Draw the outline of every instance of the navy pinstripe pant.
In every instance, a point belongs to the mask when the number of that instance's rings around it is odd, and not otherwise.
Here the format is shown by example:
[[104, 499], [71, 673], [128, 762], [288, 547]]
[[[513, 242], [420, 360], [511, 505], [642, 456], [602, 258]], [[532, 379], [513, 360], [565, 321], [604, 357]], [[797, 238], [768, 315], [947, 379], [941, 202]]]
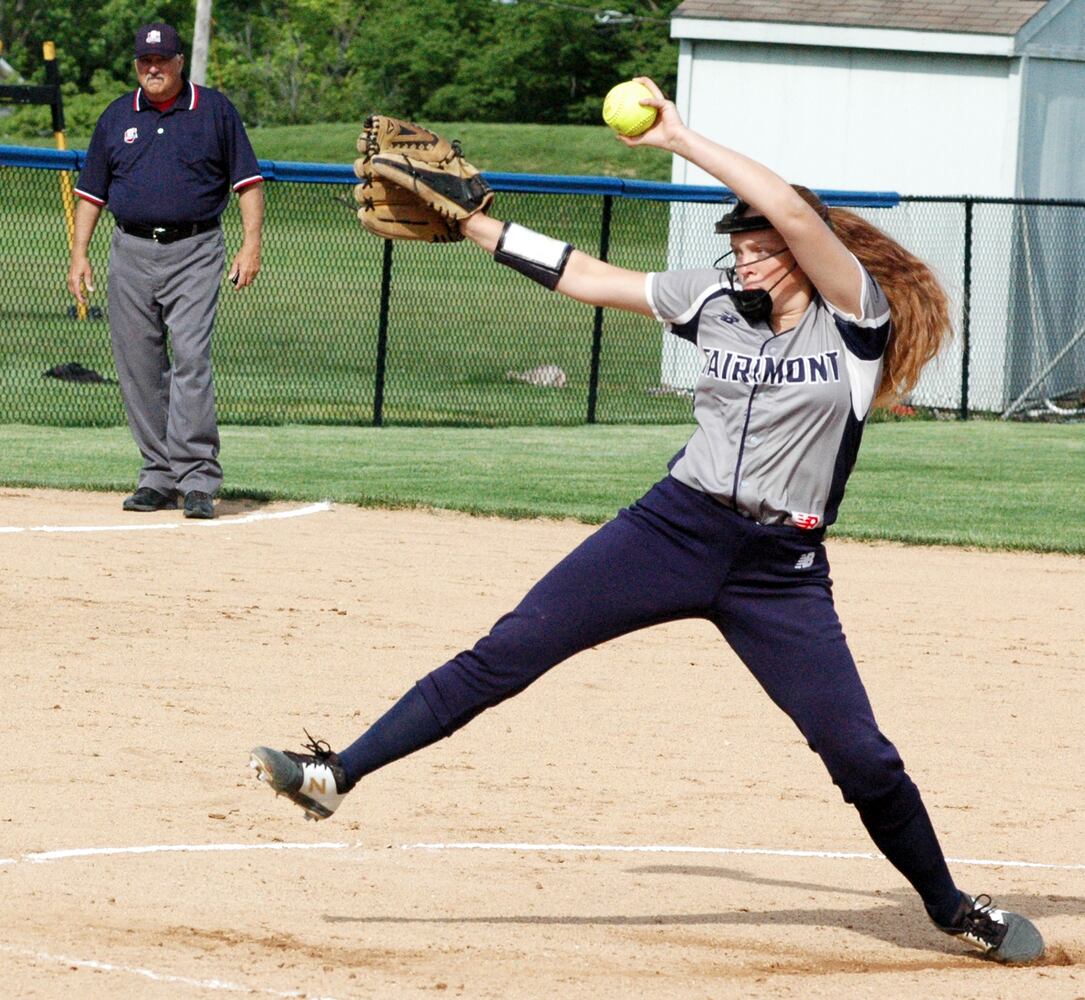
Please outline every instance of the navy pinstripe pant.
[[877, 846], [919, 893], [931, 917], [943, 927], [954, 918], [961, 900], [917, 788], [906, 773], [897, 749], [880, 732], [833, 606], [828, 568], [820, 536], [787, 526], [762, 526], [669, 477], [587, 539], [540, 580], [513, 611], [501, 618], [481, 641], [426, 676], [340, 756], [346, 771], [355, 779], [452, 733], [486, 708], [518, 693], [559, 662], [589, 647], [654, 624], [687, 618], [712, 620], [775, 703], [787, 713], [822, 760], [847, 801], [853, 803]]

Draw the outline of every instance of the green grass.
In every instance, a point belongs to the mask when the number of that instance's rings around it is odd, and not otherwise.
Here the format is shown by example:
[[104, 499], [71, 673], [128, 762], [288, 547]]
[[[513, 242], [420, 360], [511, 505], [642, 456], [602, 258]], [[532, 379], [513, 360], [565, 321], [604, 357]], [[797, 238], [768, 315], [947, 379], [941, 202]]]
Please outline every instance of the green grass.
[[[495, 429], [299, 427], [224, 427], [222, 457], [227, 476], [226, 496], [303, 500], [328, 499], [371, 506], [434, 506], [476, 513], [518, 517], [544, 516], [600, 523], [665, 474], [666, 461], [688, 438], [689, 426], [627, 426]], [[1085, 425], [918, 422], [871, 424], [834, 535], [853, 538], [1085, 554]], [[138, 458], [126, 430], [119, 428], [49, 428], [0, 425], [0, 485], [125, 491], [133, 487]]]
[[[447, 137], [460, 139], [468, 157], [484, 171], [522, 173], [600, 176], [659, 181], [670, 180], [671, 155], [655, 149], [628, 149], [607, 126], [552, 126], [548, 125], [426, 122], [427, 126]], [[314, 125], [250, 129], [249, 134], [258, 158], [294, 161], [336, 163], [352, 161], [361, 124], [355, 123], [326, 123]]]
[[[224, 424], [331, 423], [371, 425], [374, 415], [383, 243], [367, 235], [355, 220], [351, 185], [269, 184], [262, 273], [253, 289], [226, 288], [221, 297], [214, 346], [220, 418]], [[382, 422], [389, 424], [497, 425], [582, 423], [587, 413], [595, 310], [549, 293], [494, 262], [472, 245], [439, 246], [397, 243], [394, 248]], [[58, 175], [52, 172], [11, 170], [0, 206], [0, 325], [0, 423], [109, 426], [124, 423], [115, 386], [76, 386], [41, 377], [45, 369], [73, 360], [110, 377], [114, 375], [106, 322], [69, 320], [65, 285], [67, 246], [63, 219], [58, 210]], [[601, 422], [676, 422], [688, 418], [689, 400], [649, 394], [660, 382], [660, 327], [646, 318], [609, 310], [604, 318], [597, 417]], [[558, 233], [589, 252], [598, 252], [601, 198], [504, 194], [501, 211], [533, 228]], [[611, 260], [644, 270], [665, 267], [667, 204], [629, 200], [614, 206]], [[565, 390], [540, 389], [509, 381], [506, 374], [545, 364], [561, 365], [570, 381]], [[105, 214], [92, 241], [91, 260], [99, 282], [91, 301], [105, 307], [106, 262], [112, 218]], [[225, 216], [228, 249], [240, 243], [236, 200]]]
[[[363, 233], [355, 217], [351, 185], [269, 184], [262, 273], [254, 289], [223, 293], [216, 324], [215, 359], [220, 420], [237, 424], [318, 423], [370, 425], [374, 417], [383, 243]], [[587, 417], [594, 316], [591, 308], [557, 298], [493, 263], [472, 246], [436, 247], [400, 243], [395, 246], [382, 423], [448, 425], [579, 424]], [[71, 300], [63, 286], [69, 245], [59, 203], [59, 175], [51, 171], [5, 170], [0, 210], [0, 325], [0, 423], [117, 426], [125, 420], [115, 387], [75, 386], [41, 377], [48, 368], [73, 360], [110, 377], [114, 375], [106, 322], [69, 319]], [[626, 149], [606, 127], [432, 123], [460, 138], [484, 168], [496, 171], [634, 176], [637, 165], [656, 165], [639, 177], [666, 178], [670, 157]], [[605, 422], [680, 422], [689, 416], [688, 400], [648, 394], [660, 381], [659, 325], [632, 315], [607, 312], [604, 325], [596, 419]], [[602, 198], [501, 194], [500, 212], [598, 254]], [[665, 267], [669, 205], [621, 200], [612, 213], [611, 260], [638, 269]], [[251, 130], [261, 158], [350, 163], [360, 122]], [[509, 381], [507, 372], [558, 364], [568, 375], [568, 389], [548, 392]], [[92, 302], [106, 308], [106, 264], [113, 217], [104, 212], [90, 248], [98, 283]], [[224, 218], [229, 253], [241, 242], [236, 198]], [[87, 136], [69, 135], [68, 146], [85, 149]]]
[[[655, 149], [628, 149], [607, 126], [557, 126], [522, 124], [500, 124], [428, 121], [423, 123], [446, 137], [460, 139], [469, 158], [484, 171], [614, 177], [655, 181], [670, 180], [671, 155]], [[355, 121], [255, 128], [247, 130], [258, 158], [268, 160], [350, 164], [357, 154], [355, 144], [362, 127], [362, 117]], [[0, 144], [21, 145], [55, 148], [52, 136], [30, 139], [6, 136], [0, 130]], [[86, 149], [90, 135], [71, 133], [66, 135], [68, 149]]]
[[911, 422], [871, 424], [841, 512], [840, 532], [850, 537], [971, 546], [1085, 553], [1085, 424], [1031, 424], [976, 421], [953, 423]]

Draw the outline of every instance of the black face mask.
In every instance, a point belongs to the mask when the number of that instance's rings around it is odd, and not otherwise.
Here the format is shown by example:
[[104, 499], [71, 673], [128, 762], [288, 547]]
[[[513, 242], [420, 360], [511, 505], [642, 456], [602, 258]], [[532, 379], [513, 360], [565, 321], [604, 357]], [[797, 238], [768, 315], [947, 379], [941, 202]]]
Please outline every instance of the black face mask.
[[[750, 323], [766, 322], [772, 317], [773, 301], [770, 294], [780, 282], [796, 269], [797, 261], [768, 289], [758, 289], [748, 290], [735, 288], [736, 267], [726, 266], [721, 268], [726, 276], [733, 295], [734, 304], [740, 315]], [[786, 247], [773, 254], [768, 254], [759, 261], [789, 251]], [[717, 259], [715, 266], [720, 267], [720, 262], [733, 253], [732, 251]]]
[[736, 290], [733, 295], [733, 300], [736, 308], [742, 317], [752, 324], [762, 322], [767, 322], [771, 316], [773, 305], [773, 301], [769, 292], [763, 289], [753, 290]]

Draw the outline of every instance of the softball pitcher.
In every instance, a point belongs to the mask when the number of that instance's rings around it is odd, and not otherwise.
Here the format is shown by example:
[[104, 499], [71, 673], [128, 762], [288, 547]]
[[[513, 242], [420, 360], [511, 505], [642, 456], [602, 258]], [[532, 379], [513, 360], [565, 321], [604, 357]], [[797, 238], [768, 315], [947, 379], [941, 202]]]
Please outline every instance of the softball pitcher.
[[588, 647], [657, 623], [697, 617], [712, 622], [776, 704], [793, 720], [881, 851], [917, 891], [933, 924], [1004, 963], [1033, 962], [1044, 952], [1041, 936], [1029, 919], [995, 908], [989, 896], [969, 896], [955, 885], [922, 800], [894, 745], [879, 729], [835, 611], [823, 536], [835, 519], [871, 407], [908, 392], [948, 331], [947, 298], [927, 266], [854, 213], [825, 207], [811, 191], [791, 186], [764, 166], [691, 130], [650, 80], [643, 78], [658, 114], [655, 124], [626, 145], [659, 147], [684, 157], [728, 186], [740, 200], [716, 227], [731, 240], [726, 267], [644, 274], [612, 266], [561, 242], [485, 214], [493, 195], [454, 146], [437, 165], [423, 158], [427, 130], [391, 119], [369, 119], [361, 162], [362, 222], [375, 231], [404, 204], [412, 221], [436, 212], [441, 242], [464, 237], [526, 276], [578, 301], [652, 316], [700, 348], [705, 360], [695, 386], [696, 429], [664, 478], [562, 560], [472, 647], [425, 676], [364, 734], [338, 753], [311, 737], [307, 754], [257, 747], [250, 757], [258, 777], [302, 807], [310, 819], [328, 818], [362, 777], [459, 729], [482, 711], [523, 690], [550, 668]]

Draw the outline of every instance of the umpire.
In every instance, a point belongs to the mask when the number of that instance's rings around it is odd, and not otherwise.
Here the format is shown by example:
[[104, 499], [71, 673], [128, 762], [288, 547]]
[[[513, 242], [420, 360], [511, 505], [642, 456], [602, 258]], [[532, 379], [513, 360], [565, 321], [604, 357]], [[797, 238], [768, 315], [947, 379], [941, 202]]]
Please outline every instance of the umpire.
[[126, 511], [151, 511], [176, 508], [178, 495], [183, 496], [185, 518], [214, 518], [213, 498], [222, 483], [211, 359], [211, 336], [225, 264], [225, 243], [219, 220], [232, 190], [238, 193], [244, 234], [242, 244], [230, 266], [229, 277], [238, 290], [251, 284], [259, 271], [264, 199], [259, 166], [237, 110], [222, 93], [190, 82], [183, 74], [184, 60], [177, 32], [167, 23], [140, 26], [135, 37], [136, 90], [110, 103], [97, 122], [75, 192], [79, 195], [67, 288], [80, 304], [86, 304], [85, 291], [95, 290], [87, 250], [103, 206], [116, 218], [109, 254], [108, 309], [113, 354], [129, 426], [143, 458], [136, 490], [122, 502]]

